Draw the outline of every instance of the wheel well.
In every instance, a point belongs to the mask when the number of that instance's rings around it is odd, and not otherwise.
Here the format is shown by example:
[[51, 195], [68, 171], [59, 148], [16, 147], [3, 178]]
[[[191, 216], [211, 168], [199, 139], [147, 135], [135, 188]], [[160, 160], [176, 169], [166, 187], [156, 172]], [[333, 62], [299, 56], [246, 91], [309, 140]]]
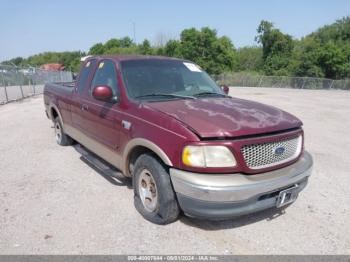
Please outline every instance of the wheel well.
[[56, 109], [52, 107], [51, 109], [51, 113], [52, 119], [53, 121], [57, 116], [58, 118], [58, 114], [56, 110], [54, 110]]
[[133, 148], [129, 154], [128, 158], [127, 159], [127, 173], [132, 176], [135, 163], [138, 157], [142, 155], [143, 154], [148, 153], [152, 155], [161, 163], [165, 166], [164, 162], [161, 159], [157, 154], [148, 148], [143, 146], [137, 146]]

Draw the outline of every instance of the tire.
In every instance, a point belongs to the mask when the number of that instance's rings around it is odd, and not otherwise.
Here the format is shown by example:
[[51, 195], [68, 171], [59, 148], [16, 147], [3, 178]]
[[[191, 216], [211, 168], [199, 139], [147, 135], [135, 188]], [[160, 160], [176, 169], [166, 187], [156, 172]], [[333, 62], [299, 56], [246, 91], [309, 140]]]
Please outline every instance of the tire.
[[158, 224], [168, 224], [177, 220], [180, 210], [176, 198], [176, 196], [171, 184], [170, 177], [163, 164], [153, 155], [148, 153], [140, 156], [136, 161], [133, 177], [134, 199], [134, 205], [137, 210], [144, 218], [153, 223]]
[[59, 117], [56, 117], [53, 122], [54, 124], [55, 136], [57, 144], [61, 145], [62, 146], [68, 146], [73, 144], [73, 140], [69, 136], [65, 134], [63, 129], [62, 126], [61, 121]]

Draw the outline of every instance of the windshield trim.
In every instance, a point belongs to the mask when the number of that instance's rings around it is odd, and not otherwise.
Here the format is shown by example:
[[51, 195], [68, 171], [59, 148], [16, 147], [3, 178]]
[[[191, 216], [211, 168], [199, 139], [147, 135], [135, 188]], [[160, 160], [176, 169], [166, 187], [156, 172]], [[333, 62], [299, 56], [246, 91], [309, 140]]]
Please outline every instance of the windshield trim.
[[223, 97], [229, 97], [228, 95], [220, 93], [214, 92], [201, 92], [193, 94], [194, 97], [199, 97], [206, 96], [217, 95]]
[[139, 99], [146, 98], [144, 99], [155, 97], [163, 97], [179, 99], [197, 99], [196, 97], [192, 96], [181, 95], [175, 94], [158, 93], [152, 93], [154, 94], [150, 94], [138, 96], [134, 97], [137, 99]]

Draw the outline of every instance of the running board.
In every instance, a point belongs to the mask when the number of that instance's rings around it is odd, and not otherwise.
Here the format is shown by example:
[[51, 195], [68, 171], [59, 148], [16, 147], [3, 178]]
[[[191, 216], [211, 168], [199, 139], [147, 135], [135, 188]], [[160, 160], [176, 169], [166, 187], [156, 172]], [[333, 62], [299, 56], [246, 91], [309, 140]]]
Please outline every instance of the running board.
[[125, 177], [121, 172], [121, 171], [111, 165], [93, 153], [89, 151], [85, 148], [79, 144], [78, 144], [74, 146], [75, 148], [82, 156], [86, 161], [99, 170], [104, 174], [112, 177], [118, 179], [125, 179]]

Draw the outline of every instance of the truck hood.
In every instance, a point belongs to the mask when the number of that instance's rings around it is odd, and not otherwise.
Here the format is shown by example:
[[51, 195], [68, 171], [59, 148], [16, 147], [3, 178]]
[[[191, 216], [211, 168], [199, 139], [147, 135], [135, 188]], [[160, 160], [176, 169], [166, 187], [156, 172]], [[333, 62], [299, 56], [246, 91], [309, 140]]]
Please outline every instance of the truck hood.
[[163, 102], [151, 102], [146, 104], [151, 108], [166, 114], [177, 119], [188, 127], [199, 136], [203, 138], [216, 137], [234, 137], [260, 134], [279, 131], [299, 127], [303, 124], [299, 119], [284, 111], [274, 107], [251, 101], [235, 98], [209, 98], [207, 99], [181, 100], [176, 100]]

